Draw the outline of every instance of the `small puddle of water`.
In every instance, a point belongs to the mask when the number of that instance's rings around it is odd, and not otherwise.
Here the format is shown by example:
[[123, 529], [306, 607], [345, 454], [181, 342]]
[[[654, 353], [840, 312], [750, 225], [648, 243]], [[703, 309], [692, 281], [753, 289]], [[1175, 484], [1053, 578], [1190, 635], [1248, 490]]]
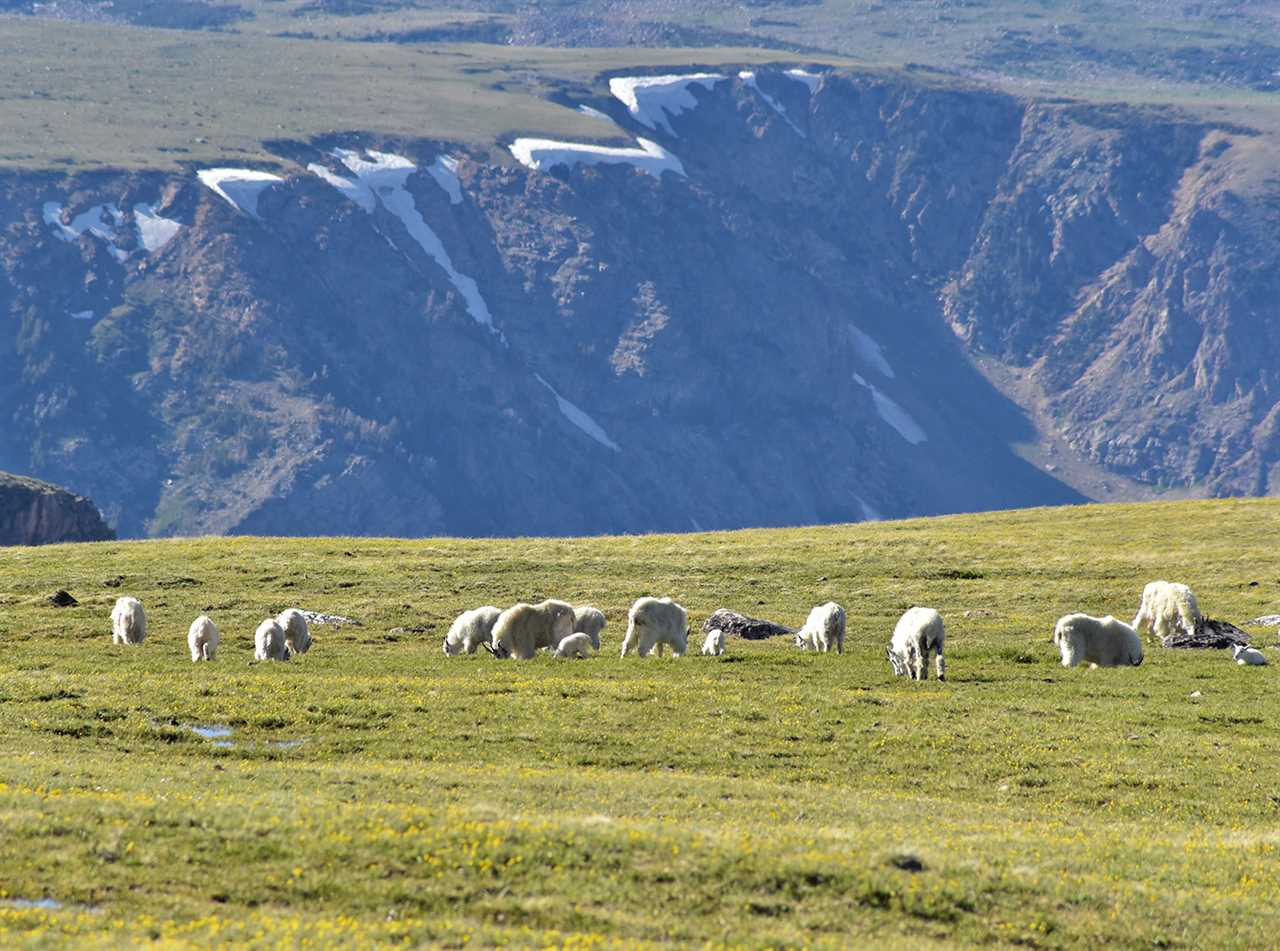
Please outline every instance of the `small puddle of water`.
[[7, 899], [6, 903], [12, 907], [23, 909], [57, 910], [62, 908], [63, 904], [58, 900], [50, 898], [33, 899], [17, 898]]
[[307, 741], [304, 739], [293, 739], [289, 740], [284, 740], [270, 741], [268, 745], [280, 749], [289, 749], [296, 748], [304, 744]]
[[228, 737], [233, 733], [233, 728], [229, 726], [221, 724], [216, 724], [204, 726], [188, 724], [187, 727], [198, 735], [208, 739], [218, 739]]

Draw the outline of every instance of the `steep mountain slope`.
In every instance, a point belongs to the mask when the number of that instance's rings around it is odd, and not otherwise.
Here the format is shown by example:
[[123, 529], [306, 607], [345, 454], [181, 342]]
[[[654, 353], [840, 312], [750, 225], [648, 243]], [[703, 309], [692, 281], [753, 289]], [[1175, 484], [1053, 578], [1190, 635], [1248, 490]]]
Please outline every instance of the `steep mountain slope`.
[[[1275, 347], [1261, 337], [1249, 363], [1228, 356], [1275, 307], [1263, 272], [1270, 244], [1247, 244], [1274, 222], [1273, 205], [1236, 198], [1231, 166], [1259, 137], [1168, 115], [1047, 102], [893, 76], [767, 70], [688, 82], [622, 82], [592, 100], [603, 140], [638, 142], [626, 152], [565, 143], [515, 142], [523, 163], [430, 140], [388, 142], [356, 134], [269, 145], [281, 159], [278, 180], [242, 173], [11, 175], [3, 179], [0, 303], [8, 323], [0, 356], [7, 425], [0, 435], [0, 465], [52, 477], [93, 493], [122, 532], [576, 533], [795, 523], [1069, 501], [1080, 495], [1009, 448], [1060, 435], [1036, 432], [971, 363], [965, 345], [1030, 367], [1062, 434], [1082, 457], [1134, 482], [1213, 491], [1268, 491], [1274, 421], [1259, 374]], [[1161, 315], [1174, 285], [1212, 250], [1218, 262], [1181, 301], [1174, 324]]]

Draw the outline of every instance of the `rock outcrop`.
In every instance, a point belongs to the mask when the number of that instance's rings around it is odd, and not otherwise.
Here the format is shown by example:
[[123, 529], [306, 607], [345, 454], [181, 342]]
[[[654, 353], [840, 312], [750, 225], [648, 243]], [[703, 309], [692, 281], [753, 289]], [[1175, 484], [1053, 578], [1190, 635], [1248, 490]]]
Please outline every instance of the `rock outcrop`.
[[51, 484], [0, 472], [0, 545], [39, 545], [51, 543], [112, 540], [115, 536], [92, 501]]

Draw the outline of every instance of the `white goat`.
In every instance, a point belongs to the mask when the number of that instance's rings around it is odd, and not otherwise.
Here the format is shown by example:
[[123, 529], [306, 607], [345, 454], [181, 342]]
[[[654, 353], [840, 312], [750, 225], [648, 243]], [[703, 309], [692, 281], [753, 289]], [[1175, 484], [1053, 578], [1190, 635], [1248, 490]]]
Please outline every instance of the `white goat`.
[[1233, 649], [1233, 657], [1238, 665], [1268, 665], [1268, 660], [1264, 653], [1258, 649], [1242, 644], [1238, 644]]
[[485, 606], [464, 612], [455, 619], [444, 639], [443, 651], [446, 656], [457, 656], [463, 654], [473, 654], [484, 644], [490, 641], [493, 628], [501, 613], [497, 607]]
[[1141, 638], [1131, 626], [1109, 615], [1101, 618], [1079, 613], [1065, 615], [1056, 622], [1052, 641], [1060, 649], [1063, 666], [1073, 667], [1085, 662], [1100, 667], [1138, 666], [1142, 663], [1144, 655]]
[[286, 610], [276, 617], [276, 621], [285, 632], [286, 644], [292, 654], [302, 654], [307, 652], [312, 642], [306, 617], [300, 610], [291, 608]]
[[657, 599], [643, 596], [634, 602], [628, 614], [628, 627], [621, 649], [621, 657], [625, 657], [635, 648], [640, 656], [646, 658], [656, 647], [658, 656], [662, 656], [664, 644], [671, 647], [673, 656], [680, 657], [687, 652], [689, 629], [687, 613], [683, 607], [668, 598]]
[[547, 599], [535, 606], [551, 611], [554, 619], [552, 634], [550, 643], [540, 645], [553, 651], [562, 639], [575, 631], [574, 625], [575, 613], [572, 605], [563, 601], [552, 599]]
[[255, 633], [255, 660], [262, 661], [268, 660], [287, 661], [290, 657], [286, 642], [286, 632], [276, 619], [268, 618], [261, 623]]
[[833, 602], [828, 603], [812, 608], [804, 625], [795, 636], [795, 645], [803, 650], [810, 650], [818, 652], [828, 652], [833, 649], [838, 653], [842, 653], [846, 622], [846, 613], [841, 606]]
[[722, 629], [718, 628], [713, 628], [705, 637], [701, 652], [705, 656], [719, 656], [725, 654], [726, 644], [726, 637]]
[[562, 602], [546, 601], [536, 605], [520, 603], [502, 612], [492, 627], [490, 651], [497, 658], [531, 659], [541, 647], [553, 649], [573, 631], [567, 630], [572, 624], [572, 608]]
[[554, 651], [554, 656], [565, 658], [590, 658], [594, 653], [590, 634], [584, 632], [576, 632], [562, 639]]
[[146, 634], [146, 619], [143, 607], [139, 600], [129, 596], [117, 598], [111, 614], [113, 644], [138, 645], [142, 643]]
[[1163, 641], [1180, 630], [1188, 636], [1194, 635], [1202, 624], [1202, 616], [1195, 596], [1189, 587], [1183, 584], [1158, 580], [1145, 585], [1139, 609], [1131, 626], [1140, 634], [1153, 634]]
[[600, 636], [607, 623], [605, 616], [600, 610], [590, 606], [580, 606], [574, 608], [574, 618], [573, 631], [585, 633], [590, 637], [594, 649], [598, 651], [601, 643]]
[[887, 653], [895, 676], [909, 676], [916, 680], [927, 680], [930, 651], [936, 651], [936, 664], [937, 676], [940, 681], [945, 680], [945, 663], [944, 658], [945, 628], [942, 616], [934, 608], [912, 607], [905, 612], [896, 624]]
[[200, 615], [190, 626], [188, 636], [188, 643], [193, 663], [202, 660], [208, 661], [213, 659], [220, 641], [220, 632], [212, 620], [207, 615]]

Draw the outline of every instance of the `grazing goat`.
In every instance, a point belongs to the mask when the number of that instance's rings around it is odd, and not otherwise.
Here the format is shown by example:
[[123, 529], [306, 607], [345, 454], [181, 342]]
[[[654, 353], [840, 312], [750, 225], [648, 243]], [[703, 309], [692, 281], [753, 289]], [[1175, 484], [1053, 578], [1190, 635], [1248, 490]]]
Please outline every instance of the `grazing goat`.
[[1197, 600], [1190, 588], [1183, 584], [1158, 580], [1145, 585], [1139, 609], [1131, 626], [1140, 634], [1153, 634], [1163, 641], [1179, 631], [1190, 637], [1196, 634], [1203, 622]]
[[285, 632], [286, 644], [292, 654], [302, 654], [307, 652], [312, 643], [306, 618], [300, 610], [294, 609], [288, 609], [277, 616], [276, 621]]
[[600, 650], [600, 636], [607, 623], [605, 616], [600, 610], [590, 606], [580, 606], [574, 608], [574, 618], [573, 631], [588, 634], [595, 650]]
[[188, 636], [188, 643], [193, 663], [202, 660], [209, 661], [213, 659], [220, 641], [220, 632], [212, 620], [207, 615], [200, 615], [190, 626]]
[[1073, 667], [1085, 662], [1100, 667], [1139, 666], [1144, 656], [1141, 638], [1131, 626], [1109, 615], [1101, 618], [1079, 613], [1062, 616], [1055, 625], [1053, 640], [1060, 650], [1063, 666]]
[[554, 656], [565, 658], [579, 658], [583, 659], [591, 657], [594, 653], [590, 635], [585, 632], [577, 632], [562, 639], [554, 652]]
[[501, 613], [497, 607], [485, 606], [464, 612], [455, 619], [443, 641], [443, 653], [448, 656], [457, 656], [463, 654], [473, 654], [484, 644], [490, 641], [493, 628]]
[[255, 650], [254, 659], [260, 661], [270, 660], [279, 661], [286, 661], [291, 658], [287, 647], [285, 629], [274, 619], [268, 618], [261, 623], [255, 633]]
[[129, 596], [117, 598], [111, 614], [113, 644], [140, 645], [146, 637], [146, 617], [141, 601]]
[[572, 625], [572, 608], [562, 602], [545, 601], [537, 605], [520, 603], [502, 612], [494, 624], [488, 649], [497, 658], [531, 659], [541, 647], [553, 649], [572, 632], [566, 629]]
[[896, 676], [909, 676], [916, 680], [927, 680], [930, 651], [936, 651], [936, 668], [939, 681], [945, 680], [945, 663], [944, 658], [945, 628], [942, 616], [934, 608], [912, 607], [904, 613], [895, 626], [890, 645], [887, 651], [889, 661]]
[[628, 627], [621, 649], [621, 657], [626, 657], [634, 648], [642, 658], [648, 656], [655, 648], [661, 657], [664, 645], [671, 647], [673, 656], [680, 657], [686, 653], [689, 631], [687, 613], [683, 607], [668, 598], [657, 599], [650, 597], [642, 597], [634, 602], [628, 614]]
[[842, 653], [846, 622], [846, 613], [841, 606], [833, 602], [828, 603], [812, 608], [803, 627], [795, 634], [795, 645], [804, 651], [829, 652], [834, 649], [838, 653]]

